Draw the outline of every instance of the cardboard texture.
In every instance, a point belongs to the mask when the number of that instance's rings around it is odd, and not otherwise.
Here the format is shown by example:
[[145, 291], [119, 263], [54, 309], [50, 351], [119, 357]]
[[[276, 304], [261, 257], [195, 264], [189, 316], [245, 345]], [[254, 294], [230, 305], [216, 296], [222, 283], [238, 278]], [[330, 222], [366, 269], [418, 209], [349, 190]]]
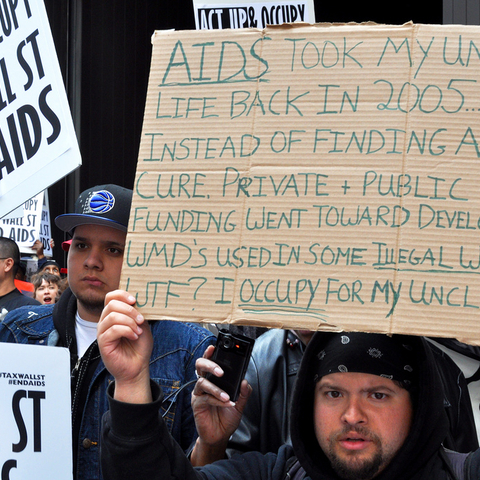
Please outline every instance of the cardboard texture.
[[273, 26], [263, 30], [156, 32], [153, 38], [152, 64], [121, 285], [135, 295], [145, 318], [313, 329], [336, 329], [451, 337], [480, 345], [480, 239], [480, 27], [415, 25], [391, 26], [370, 24], [322, 25]]

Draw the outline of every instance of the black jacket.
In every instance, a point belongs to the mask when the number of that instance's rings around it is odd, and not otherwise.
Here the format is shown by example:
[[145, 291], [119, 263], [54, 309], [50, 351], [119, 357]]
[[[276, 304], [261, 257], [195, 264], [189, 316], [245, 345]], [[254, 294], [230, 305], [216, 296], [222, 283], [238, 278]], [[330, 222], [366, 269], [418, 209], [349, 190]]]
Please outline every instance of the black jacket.
[[252, 393], [243, 412], [241, 423], [229, 441], [228, 456], [236, 452], [257, 451], [262, 453], [275, 452], [285, 443], [291, 444], [289, 426], [289, 408], [294, 385], [305, 347], [296, 335], [288, 330], [272, 329], [257, 338], [247, 372], [246, 378], [252, 387]]
[[445, 391], [444, 395], [444, 404], [449, 422], [449, 428], [447, 436], [443, 443], [446, 448], [460, 452], [467, 453], [479, 448], [478, 439], [469, 391], [467, 381], [462, 372], [453, 360], [444, 352], [429, 342], [428, 344], [432, 350], [441, 380]]

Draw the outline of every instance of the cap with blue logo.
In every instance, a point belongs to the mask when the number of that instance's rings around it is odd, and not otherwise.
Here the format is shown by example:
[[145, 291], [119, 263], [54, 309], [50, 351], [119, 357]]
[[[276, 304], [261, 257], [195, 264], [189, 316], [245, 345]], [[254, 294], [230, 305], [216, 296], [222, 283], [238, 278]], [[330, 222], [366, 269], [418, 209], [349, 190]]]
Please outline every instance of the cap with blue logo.
[[74, 213], [60, 215], [55, 218], [56, 225], [63, 231], [72, 233], [75, 228], [80, 225], [98, 225], [111, 227], [125, 232], [127, 231], [133, 192], [131, 190], [112, 184], [107, 184], [93, 187], [82, 192], [76, 200]]

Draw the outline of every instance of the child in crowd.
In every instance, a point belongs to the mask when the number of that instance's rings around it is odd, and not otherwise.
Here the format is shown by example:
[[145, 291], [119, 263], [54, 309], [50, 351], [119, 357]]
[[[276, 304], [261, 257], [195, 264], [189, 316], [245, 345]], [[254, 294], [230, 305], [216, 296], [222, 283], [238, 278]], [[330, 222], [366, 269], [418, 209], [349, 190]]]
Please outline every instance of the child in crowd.
[[58, 275], [54, 275], [46, 272], [37, 274], [32, 277], [32, 282], [34, 286], [34, 299], [38, 300], [42, 304], [54, 304], [59, 298], [64, 289], [62, 284], [62, 280]]

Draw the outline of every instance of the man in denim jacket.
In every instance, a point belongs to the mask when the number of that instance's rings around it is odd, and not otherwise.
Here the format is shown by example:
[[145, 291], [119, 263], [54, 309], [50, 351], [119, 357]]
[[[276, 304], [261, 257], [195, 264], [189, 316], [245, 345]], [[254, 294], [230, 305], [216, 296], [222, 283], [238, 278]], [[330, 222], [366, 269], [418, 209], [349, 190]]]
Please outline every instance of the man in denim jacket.
[[[58, 227], [73, 234], [68, 256], [68, 272], [69, 288], [62, 295], [59, 302], [53, 305], [23, 307], [9, 313], [0, 325], [0, 341], [5, 342], [68, 347], [71, 357], [73, 471], [75, 480], [100, 479], [99, 446], [101, 419], [103, 414], [108, 408], [106, 390], [113, 378], [106, 369], [100, 357], [96, 340], [97, 326], [104, 304], [106, 295], [118, 288], [123, 258], [132, 195], [132, 191], [115, 185], [102, 185], [84, 191], [76, 201], [75, 213], [62, 215], [55, 220]], [[195, 382], [195, 361], [214, 340], [214, 336], [207, 330], [197, 325], [170, 321], [158, 321], [151, 324], [154, 344], [149, 366], [151, 377], [161, 386], [166, 396], [161, 408], [169, 430], [185, 451], [197, 437], [189, 398]], [[120, 309], [131, 309], [136, 300], [125, 292], [125, 301], [116, 306]]]

